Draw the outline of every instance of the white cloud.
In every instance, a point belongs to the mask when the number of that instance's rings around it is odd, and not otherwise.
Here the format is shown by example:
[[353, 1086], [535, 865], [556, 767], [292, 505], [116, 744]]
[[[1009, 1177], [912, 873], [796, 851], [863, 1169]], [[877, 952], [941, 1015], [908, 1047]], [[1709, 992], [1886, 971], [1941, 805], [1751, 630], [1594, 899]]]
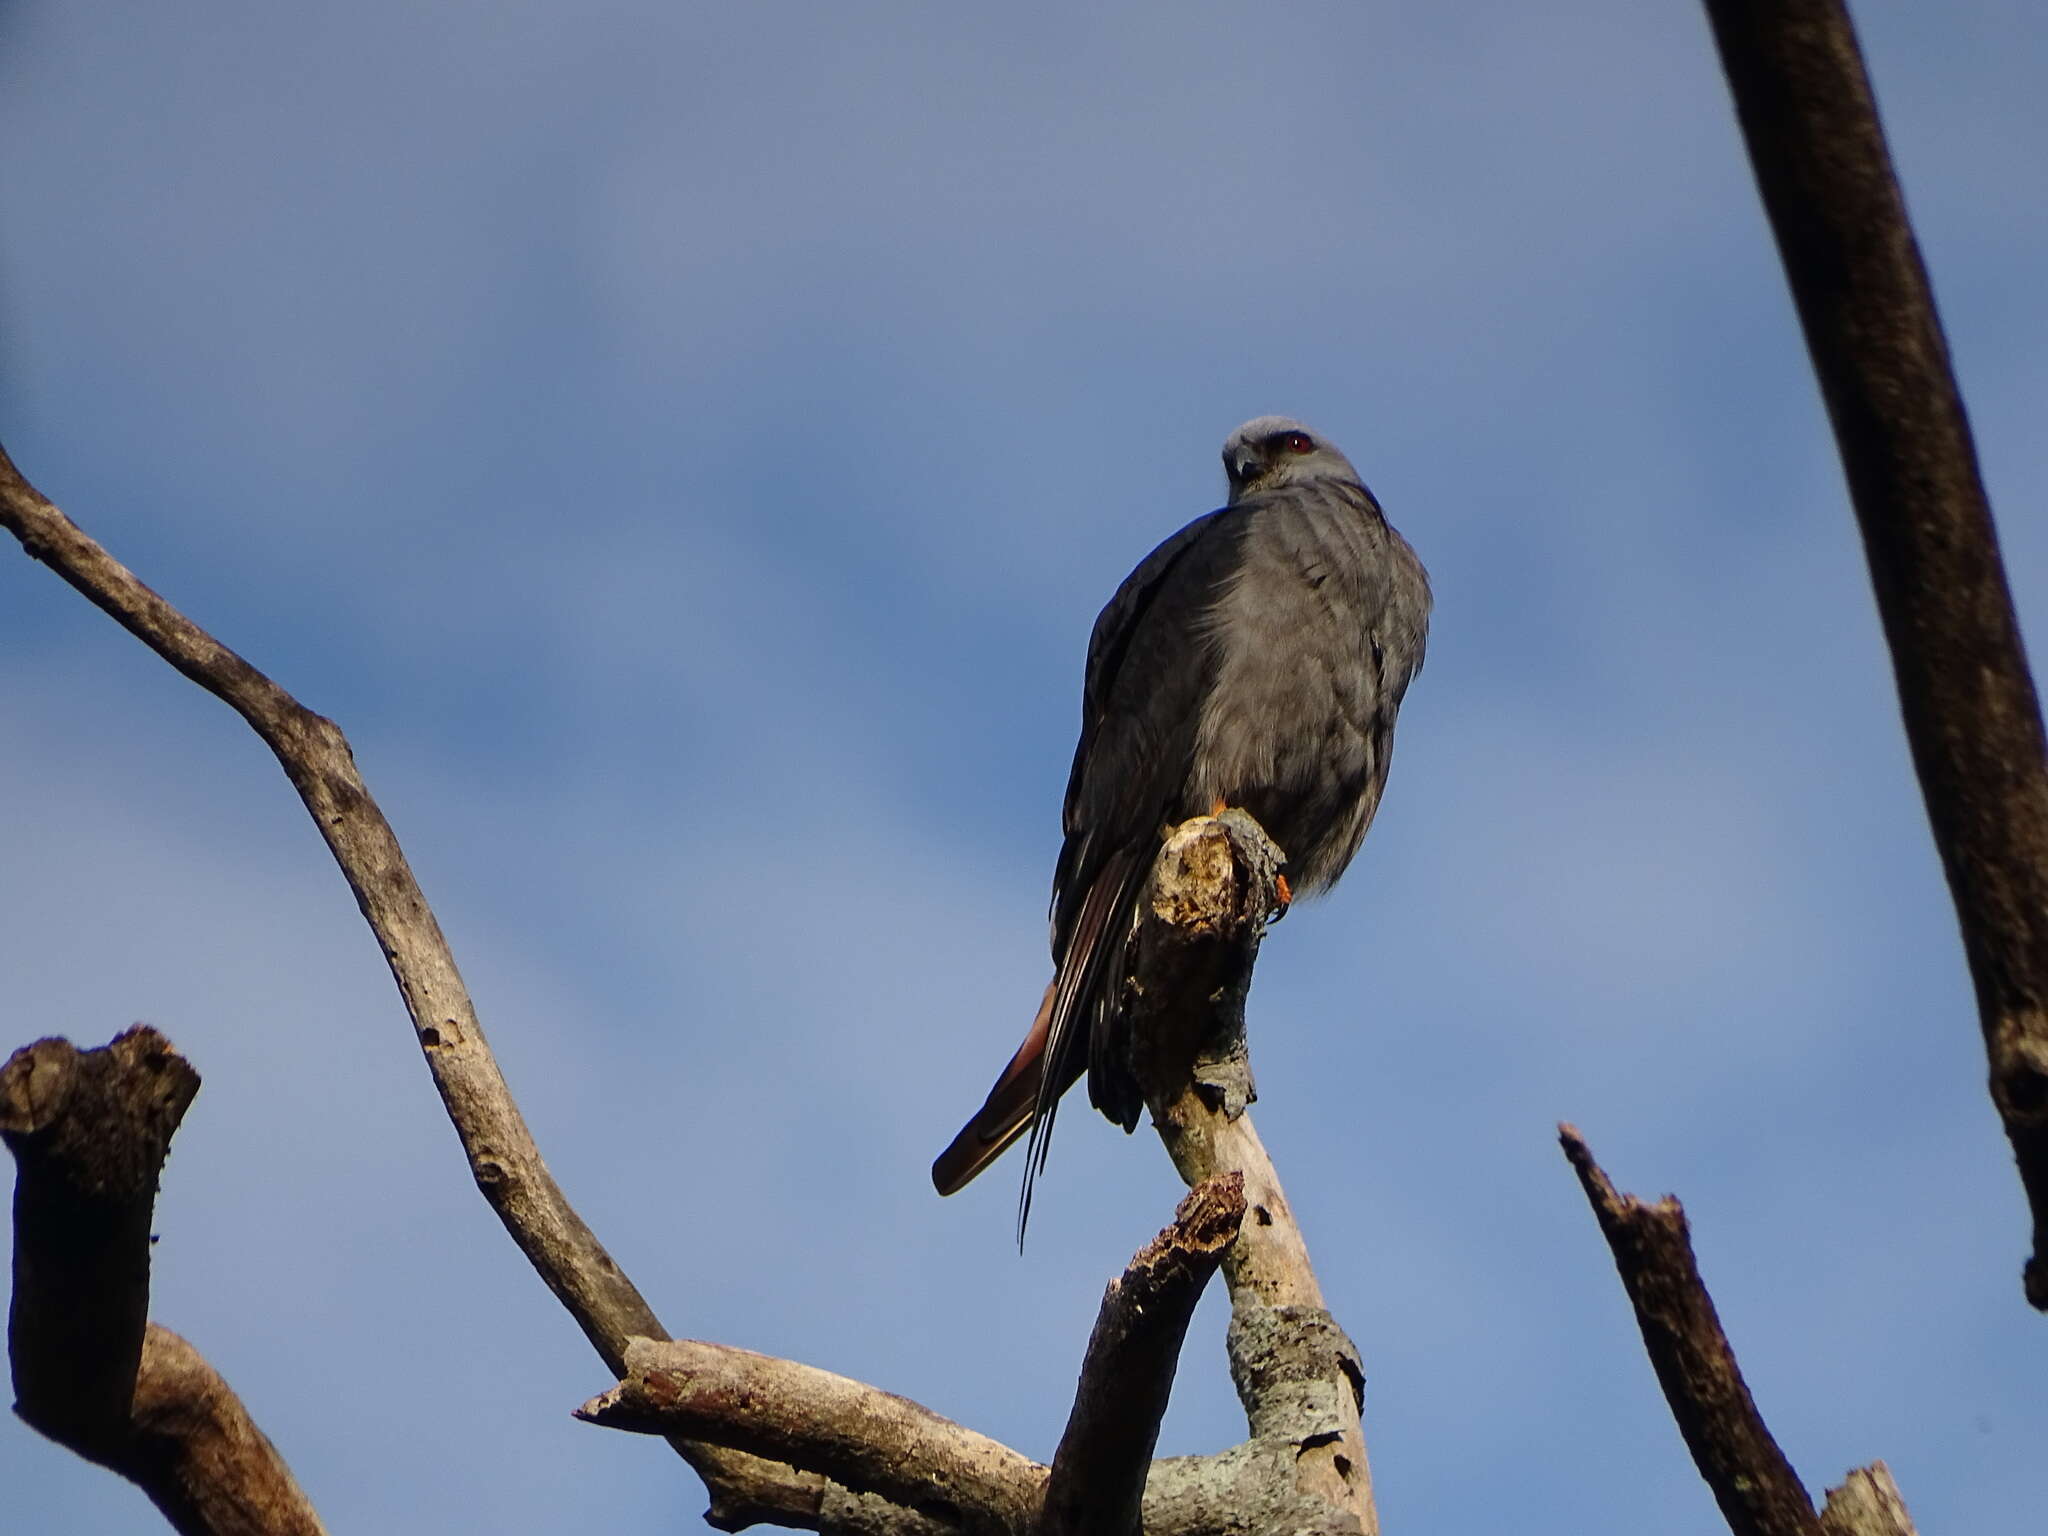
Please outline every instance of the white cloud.
[[[2038, 1430], [2013, 1274], [2023, 1230], [1836, 467], [1701, 21], [1629, 9], [1092, 8], [985, 16], [524, 5], [307, 12], [224, 5], [102, 26], [90, 10], [15, 7], [0, 69], [1, 255], [9, 451], [119, 556], [347, 729], [445, 924], [557, 1173], [673, 1325], [868, 1375], [1045, 1453], [1103, 1280], [1172, 1207], [1162, 1159], [1070, 1105], [1025, 1259], [1009, 1250], [1010, 1171], [941, 1205], [922, 1170], [1011, 1047], [1044, 975], [1043, 906], [1087, 624], [1124, 568], [1219, 494], [1215, 447], [1236, 420], [1274, 407], [1307, 415], [1348, 446], [1436, 573], [1439, 627], [1408, 712], [1387, 811], [1348, 886], [1274, 935], [1254, 1000], [1265, 1125], [1372, 1377], [1370, 1434], [1389, 1522], [1480, 1529], [1510, 1485], [1540, 1531], [1712, 1527], [1549, 1127], [1575, 1115], [1624, 1186], [1679, 1189], [1761, 1398], [1813, 1481], [1882, 1453], [1926, 1528], [2013, 1524]], [[20, 1030], [101, 1039], [138, 1015], [163, 1024], [208, 1077], [167, 1178], [157, 1298], [248, 1393], [337, 1527], [536, 1529], [696, 1508], [688, 1475], [650, 1447], [566, 1422], [602, 1372], [469, 1190], [373, 946], [286, 787], [253, 739], [38, 569], [0, 560], [5, 644], [1, 932]], [[1892, 3], [1858, 10], [1982, 439], [2024, 613], [2048, 594], [2048, 547], [2031, 521], [2047, 219], [2009, 195], [2039, 161], [2041, 36], [1990, 4], [1927, 20]], [[18, 1430], [0, 1437], [0, 1481], [32, 1492], [38, 1529], [148, 1529], [139, 1499]], [[1184, 1368], [1168, 1440], [1195, 1450], [1235, 1432], [1211, 1315]], [[429, 1451], [393, 1391], [460, 1404]]]

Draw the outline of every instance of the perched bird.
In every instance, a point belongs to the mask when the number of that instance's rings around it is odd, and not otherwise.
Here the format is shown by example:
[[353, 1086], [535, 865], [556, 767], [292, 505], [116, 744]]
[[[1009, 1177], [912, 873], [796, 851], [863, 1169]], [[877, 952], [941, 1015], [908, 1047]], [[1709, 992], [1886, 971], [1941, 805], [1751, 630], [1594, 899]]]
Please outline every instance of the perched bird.
[[1121, 1000], [1125, 943], [1165, 827], [1228, 804], [1252, 815], [1284, 852], [1283, 877], [1295, 895], [1332, 886], [1357, 851], [1382, 797], [1399, 703], [1422, 661], [1431, 599], [1425, 571], [1341, 451], [1296, 421], [1268, 415], [1237, 428], [1222, 449], [1229, 501], [1166, 539], [1125, 580], [1095, 622], [1086, 659], [1081, 731], [1067, 790], [1050, 913], [1054, 974], [1031, 1030], [978, 1112], [934, 1163], [931, 1177], [942, 1196], [962, 1188], [1017, 1138], [1030, 1131], [1019, 1218], [1020, 1239], [1059, 1098], [1086, 1070], [1092, 1105], [1130, 1132], [1144, 1105], [1130, 1070]]

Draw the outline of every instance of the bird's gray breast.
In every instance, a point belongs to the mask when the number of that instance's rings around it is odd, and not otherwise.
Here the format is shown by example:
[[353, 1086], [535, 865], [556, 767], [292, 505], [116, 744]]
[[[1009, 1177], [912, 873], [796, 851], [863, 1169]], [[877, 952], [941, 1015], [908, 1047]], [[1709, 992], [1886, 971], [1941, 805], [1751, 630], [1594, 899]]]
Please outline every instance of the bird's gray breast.
[[1201, 810], [1217, 800], [1241, 806], [1257, 818], [1287, 855], [1291, 881], [1300, 892], [1326, 887], [1340, 875], [1362, 840], [1385, 780], [1395, 710], [1420, 658], [1429, 595], [1420, 565], [1360, 487], [1333, 483], [1285, 488], [1248, 506], [1235, 569], [1219, 591], [1205, 623], [1212, 678], [1200, 708], [1188, 796]]

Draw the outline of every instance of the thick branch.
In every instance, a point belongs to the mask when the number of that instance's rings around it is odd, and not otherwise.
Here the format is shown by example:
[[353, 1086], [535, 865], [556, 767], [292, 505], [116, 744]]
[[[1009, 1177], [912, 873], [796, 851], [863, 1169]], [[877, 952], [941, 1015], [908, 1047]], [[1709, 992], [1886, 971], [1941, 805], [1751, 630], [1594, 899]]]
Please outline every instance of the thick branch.
[[[629, 1350], [665, 1337], [651, 1310], [572, 1210], [546, 1170], [489, 1052], [449, 950], [388, 826], [369, 797], [340, 732], [177, 613], [40, 497], [0, 453], [0, 525], [177, 668], [239, 710], [273, 750], [313, 815], [380, 942], [480, 1188], [524, 1253], [615, 1371], [626, 1373]], [[1144, 1496], [1148, 1532], [1230, 1536], [1278, 1528], [1307, 1532], [1375, 1530], [1357, 1413], [1362, 1380], [1355, 1353], [1327, 1315], [1283, 1194], [1242, 1110], [1251, 1090], [1241, 1047], [1205, 1042], [1207, 1023], [1191, 1030], [1199, 1092], [1216, 1106], [1189, 1105], [1167, 1137], [1192, 1185], [1211, 1174], [1241, 1172], [1253, 1219], [1225, 1262], [1233, 1290], [1232, 1368], [1254, 1424], [1255, 1438], [1218, 1456], [1154, 1463]], [[833, 1445], [807, 1402], [804, 1423], [756, 1423], [750, 1414], [773, 1397], [726, 1398], [723, 1409], [664, 1421], [660, 1427], [705, 1479], [713, 1499], [708, 1519], [724, 1530], [764, 1521], [826, 1531], [924, 1536], [940, 1531], [1017, 1528], [1020, 1486], [1033, 1510], [1046, 1472], [1015, 1453], [973, 1435], [982, 1470], [945, 1462], [943, 1475], [966, 1477], [959, 1503], [877, 1465], [892, 1454], [876, 1429], [913, 1405], [847, 1382], [861, 1415]], [[1275, 852], [1253, 823], [1235, 812], [1209, 825], [1207, 864], [1222, 882], [1205, 894], [1189, 886], [1183, 918], [1221, 938], [1192, 937], [1237, 974], [1238, 1022], [1258, 932], [1274, 902]], [[1138, 932], [1138, 981], [1165, 997], [1174, 941], [1150, 942], [1150, 916]], [[1189, 997], [1190, 1018], [1212, 1021], [1214, 1009]], [[764, 1360], [762, 1371], [803, 1374], [806, 1367]], [[1171, 883], [1163, 877], [1157, 894], [1173, 924]], [[1165, 971], [1141, 958], [1156, 947]]]
[[[1034, 1533], [1049, 1479], [1048, 1468], [906, 1399], [814, 1367], [701, 1341], [634, 1341], [625, 1379], [578, 1410], [578, 1416], [604, 1426], [744, 1449], [746, 1474], [723, 1479], [715, 1489], [710, 1523], [730, 1531], [758, 1521], [866, 1536], [941, 1536], [945, 1533]], [[1278, 1529], [1304, 1536], [1356, 1536], [1358, 1522], [1323, 1500], [1293, 1491], [1298, 1445], [1271, 1435], [1214, 1455], [1151, 1462], [1143, 1499], [1146, 1536], [1261, 1536]]]
[[0, 1133], [19, 1164], [14, 1199], [14, 1281], [7, 1332], [19, 1414], [39, 1431], [99, 1461], [96, 1447], [125, 1445], [148, 1311], [150, 1230], [161, 1167], [172, 1135], [198, 1090], [199, 1076], [157, 1031], [138, 1025], [99, 1050], [80, 1051], [64, 1039], [45, 1039], [16, 1051], [0, 1072]]
[[[170, 606], [39, 494], [0, 450], [0, 520], [31, 556], [42, 561], [180, 672], [237, 710], [271, 749], [312, 816], [380, 945], [479, 1189], [529, 1262], [569, 1312], [611, 1370], [622, 1371], [629, 1339], [666, 1336], [650, 1306], [572, 1208], [549, 1172], [494, 1060], [452, 954], [389, 826], [368, 792], [343, 733]], [[774, 1469], [748, 1466], [722, 1451], [677, 1445], [718, 1497], [721, 1478], [755, 1486], [778, 1479]]]
[[1249, 1216], [1222, 1263], [1233, 1306], [1229, 1343], [1232, 1372], [1255, 1439], [1280, 1438], [1296, 1447], [1291, 1487], [1327, 1509], [1342, 1511], [1369, 1536], [1378, 1530], [1360, 1418], [1364, 1376], [1357, 1352], [1328, 1312], [1298, 1225], [1245, 1106], [1254, 1095], [1244, 1040], [1244, 1003], [1269, 914], [1280, 908], [1276, 882], [1280, 853], [1251, 818], [1236, 810], [1196, 819], [1172, 831], [1162, 849], [1130, 949], [1133, 1066], [1170, 1157], [1189, 1186], [1230, 1173], [1241, 1175]]
[[1108, 1286], [1083, 1362], [1073, 1410], [1052, 1464], [1039, 1528], [1042, 1536], [1136, 1536], [1151, 1460], [1188, 1325], [1203, 1290], [1241, 1228], [1246, 1212], [1242, 1175], [1230, 1174], [1198, 1184], [1177, 1208], [1174, 1222], [1135, 1256], [1123, 1275]]
[[[942, 1533], [1032, 1533], [1084, 1529], [1135, 1530], [1129, 1499], [1141, 1488], [1146, 1536], [1254, 1536], [1281, 1529], [1307, 1536], [1356, 1536], [1357, 1518], [1296, 1487], [1299, 1444], [1274, 1433], [1214, 1455], [1146, 1462], [1189, 1311], [1245, 1213], [1236, 1179], [1210, 1183], [1183, 1202], [1174, 1226], [1141, 1252], [1106, 1296], [1055, 1472], [899, 1396], [808, 1366], [701, 1341], [635, 1341], [624, 1381], [582, 1406], [578, 1416], [608, 1427], [688, 1438], [746, 1451], [757, 1477], [723, 1481], [710, 1519], [723, 1530], [761, 1521], [871, 1536], [938, 1536]], [[1048, 1495], [1054, 1475], [1068, 1478], [1071, 1494]]]
[[2025, 1279], [2030, 1302], [2048, 1310], [2048, 746], [1970, 433], [1924, 267], [1903, 204], [1852, 25], [1842, 0], [1706, 0], [1718, 44], [1843, 461], [1892, 658], [1906, 732], [1962, 931], [1989, 1058], [1992, 1096], [2010, 1137], [2032, 1210], [2034, 1252]]
[[16, 1052], [0, 1072], [0, 1133], [17, 1159], [13, 1293], [9, 1318], [9, 1347], [19, 1416], [55, 1441], [137, 1483], [179, 1531], [192, 1536], [319, 1536], [320, 1522], [284, 1463], [228, 1386], [184, 1339], [147, 1322], [150, 1230], [158, 1179], [169, 1142], [199, 1086], [198, 1075], [156, 1030], [137, 1025], [103, 1048], [81, 1052], [63, 1040], [45, 1039]]
[[[1576, 1129], [1560, 1126], [1560, 1141], [1588, 1197], [1636, 1313], [1646, 1349], [1680, 1431], [1735, 1536], [1891, 1535], [1887, 1526], [1830, 1522], [1816, 1517], [1807, 1492], [1767, 1428], [1747, 1388], [1696, 1265], [1682, 1208], [1672, 1197], [1651, 1205], [1617, 1192]], [[1898, 1494], [1880, 1465], [1856, 1473], [1829, 1501], [1844, 1500], [1837, 1522], [1862, 1521], [1878, 1474], [1894, 1502]]]
[[823, 1475], [851, 1490], [865, 1492], [936, 1519], [948, 1529], [1020, 1533], [1029, 1530], [1043, 1489], [1046, 1468], [911, 1401], [820, 1369], [735, 1348], [693, 1340], [639, 1341], [628, 1346], [626, 1374], [618, 1385], [582, 1406], [577, 1416], [606, 1427], [709, 1441]]
[[181, 1337], [152, 1323], [147, 1330], [134, 1401], [131, 1464], [113, 1468], [139, 1483], [176, 1531], [195, 1536], [320, 1536], [324, 1528], [286, 1464], [224, 1379]]

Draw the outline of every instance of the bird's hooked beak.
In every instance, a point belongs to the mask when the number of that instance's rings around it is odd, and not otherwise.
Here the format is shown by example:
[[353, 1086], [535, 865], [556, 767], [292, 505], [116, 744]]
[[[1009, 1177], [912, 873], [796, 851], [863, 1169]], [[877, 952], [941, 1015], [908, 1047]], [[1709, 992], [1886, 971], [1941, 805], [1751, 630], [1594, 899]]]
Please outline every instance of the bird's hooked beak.
[[1247, 448], [1234, 457], [1225, 460], [1226, 473], [1233, 496], [1244, 492], [1261, 469], [1261, 461], [1253, 450]]

